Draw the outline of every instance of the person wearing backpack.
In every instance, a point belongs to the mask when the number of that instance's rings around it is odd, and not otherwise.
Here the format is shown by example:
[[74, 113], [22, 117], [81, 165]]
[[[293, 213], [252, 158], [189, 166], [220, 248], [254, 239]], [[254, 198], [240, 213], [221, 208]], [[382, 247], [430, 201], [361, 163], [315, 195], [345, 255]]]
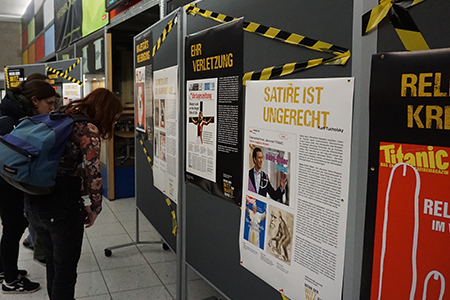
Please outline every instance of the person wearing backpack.
[[[81, 114], [89, 120], [79, 120], [74, 122], [73, 128], [59, 164], [54, 191], [47, 195], [37, 195], [25, 194], [25, 212], [29, 221], [34, 227], [45, 248], [47, 275], [47, 290], [50, 300], [73, 300], [77, 275], [77, 266], [81, 253], [82, 243], [85, 223], [87, 229], [93, 225], [102, 208], [102, 180], [100, 172], [100, 145], [101, 139], [110, 139], [113, 135], [114, 125], [122, 112], [122, 105], [119, 99], [109, 90], [102, 88], [98, 88], [82, 99], [74, 101], [58, 109], [66, 114], [74, 116]], [[82, 181], [78, 174], [78, 166], [83, 163], [85, 176], [84, 185], [87, 189], [91, 205], [85, 205], [81, 196]]]
[[[2, 293], [29, 293], [39, 290], [40, 283], [32, 282], [24, 277], [27, 273], [25, 270], [18, 270], [18, 265], [19, 243], [24, 231], [28, 225], [28, 222], [24, 215], [24, 205], [23, 203], [24, 193], [0, 179], [0, 215], [3, 226], [3, 230], [0, 245], [0, 282], [2, 282]], [[41, 80], [34, 80], [23, 84], [22, 83], [21, 88], [11, 88], [6, 91], [6, 95], [0, 104], [0, 135], [8, 134], [18, 123], [20, 119], [24, 117], [50, 112], [54, 107], [54, 101], [55, 91], [49, 83]]]

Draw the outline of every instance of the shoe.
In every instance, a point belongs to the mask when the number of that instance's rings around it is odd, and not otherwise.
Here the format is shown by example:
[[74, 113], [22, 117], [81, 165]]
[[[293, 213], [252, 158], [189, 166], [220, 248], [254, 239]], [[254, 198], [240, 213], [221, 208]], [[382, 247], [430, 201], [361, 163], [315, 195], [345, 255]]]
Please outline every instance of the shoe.
[[39, 263], [44, 266], [46, 266], [46, 259], [45, 258], [43, 259], [34, 259], [34, 261]]
[[22, 243], [24, 247], [30, 250], [34, 250], [34, 246], [30, 245], [27, 241], [28, 240], [24, 239], [23, 243]]
[[36, 282], [32, 282], [28, 279], [24, 277], [20, 277], [14, 281], [14, 282], [7, 284], [5, 280], [2, 284], [2, 292], [5, 294], [25, 294], [32, 293], [40, 289], [40, 284]]
[[[25, 270], [18, 270], [19, 274], [19, 278], [21, 277], [25, 277], [27, 275], [27, 271]], [[4, 279], [4, 272], [0, 272], [0, 283], [2, 283]]]

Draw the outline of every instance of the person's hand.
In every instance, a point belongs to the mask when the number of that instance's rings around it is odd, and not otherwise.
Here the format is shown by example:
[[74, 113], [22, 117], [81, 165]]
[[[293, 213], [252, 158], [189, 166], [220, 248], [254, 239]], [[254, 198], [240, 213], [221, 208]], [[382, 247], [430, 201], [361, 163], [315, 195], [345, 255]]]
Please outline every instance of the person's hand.
[[85, 209], [87, 213], [87, 214], [86, 218], [84, 222], [86, 224], [85, 228], [87, 228], [91, 227], [94, 223], [98, 215], [97, 213], [92, 211], [89, 205], [88, 205], [84, 207], [86, 208]]

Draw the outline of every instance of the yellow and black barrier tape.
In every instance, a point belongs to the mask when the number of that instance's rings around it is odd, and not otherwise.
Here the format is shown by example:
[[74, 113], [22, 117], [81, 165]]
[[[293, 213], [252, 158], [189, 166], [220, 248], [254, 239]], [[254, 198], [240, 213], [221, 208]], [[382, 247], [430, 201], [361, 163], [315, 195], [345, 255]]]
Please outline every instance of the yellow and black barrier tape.
[[[253, 71], [245, 73], [243, 77], [243, 85], [248, 80], [266, 80], [283, 76], [321, 65], [345, 65], [351, 55], [350, 50], [345, 48], [297, 34], [270, 27], [253, 22], [243, 21], [243, 29], [248, 32], [255, 33], [267, 38], [274, 39], [288, 44], [300, 46], [316, 51], [334, 54], [336, 56], [328, 59], [320, 58], [302, 62], [293, 62], [278, 66], [272, 66], [259, 71]], [[198, 15], [223, 23], [234, 20], [237, 18], [226, 15], [198, 8], [194, 4], [186, 5], [186, 12], [192, 15]]]
[[405, 47], [405, 49], [410, 51], [419, 50], [428, 50], [429, 48], [422, 34], [414, 22], [407, 9], [420, 3], [426, 0], [381, 0], [379, 5], [366, 13], [362, 17], [362, 35], [364, 35], [375, 29], [384, 18], [388, 15], [390, 20], [394, 27], [397, 34]]
[[47, 70], [59, 76], [68, 80], [81, 86], [84, 85], [82, 84], [84, 83], [77, 79], [67, 75], [69, 73], [80, 63], [80, 59], [77, 59], [77, 62], [70, 66], [66, 71], [62, 72], [63, 71], [58, 71], [52, 68], [47, 66], [46, 69]]
[[67, 75], [69, 73], [80, 63], [80, 59], [78, 57], [77, 61], [78, 62], [76, 62], [69, 67], [64, 73], [64, 75]]
[[172, 233], [175, 237], [177, 234], [177, 224], [176, 213], [169, 198], [166, 198], [166, 202], [171, 212], [172, 218]]
[[[166, 198], [166, 202], [169, 208], [172, 218], [172, 232], [175, 237], [177, 233], [177, 222], [176, 213], [169, 198]], [[153, 170], [152, 160], [149, 153], [146, 148], [142, 139], [139, 139], [139, 141], [145, 154], [147, 158], [148, 163], [151, 165], [151, 169]]]
[[8, 89], [10, 88], [10, 84], [8, 71], [8, 67], [5, 66], [4, 69], [5, 74], [6, 88]]
[[152, 57], [154, 57], [156, 52], [158, 51], [162, 44], [165, 40], [168, 35], [172, 29], [174, 24], [178, 23], [177, 22], [177, 16], [175, 16], [172, 20], [168, 22], [168, 23], [165, 27], [162, 33], [158, 39], [156, 43], [153, 48], [152, 53]]

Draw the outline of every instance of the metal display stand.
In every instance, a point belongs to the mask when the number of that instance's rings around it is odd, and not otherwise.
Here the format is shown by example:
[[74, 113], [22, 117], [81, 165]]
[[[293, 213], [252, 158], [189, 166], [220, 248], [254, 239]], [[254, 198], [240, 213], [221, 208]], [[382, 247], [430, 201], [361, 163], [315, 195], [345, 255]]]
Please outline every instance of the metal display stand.
[[140, 241], [139, 238], [139, 210], [136, 206], [136, 240], [135, 242], [122, 244], [108, 247], [104, 249], [104, 253], [106, 257], [110, 257], [112, 254], [112, 250], [131, 246], [135, 245], [136, 246], [139, 244], [162, 244], [162, 248], [165, 250], [169, 250], [169, 247], [163, 240], [159, 241]]

